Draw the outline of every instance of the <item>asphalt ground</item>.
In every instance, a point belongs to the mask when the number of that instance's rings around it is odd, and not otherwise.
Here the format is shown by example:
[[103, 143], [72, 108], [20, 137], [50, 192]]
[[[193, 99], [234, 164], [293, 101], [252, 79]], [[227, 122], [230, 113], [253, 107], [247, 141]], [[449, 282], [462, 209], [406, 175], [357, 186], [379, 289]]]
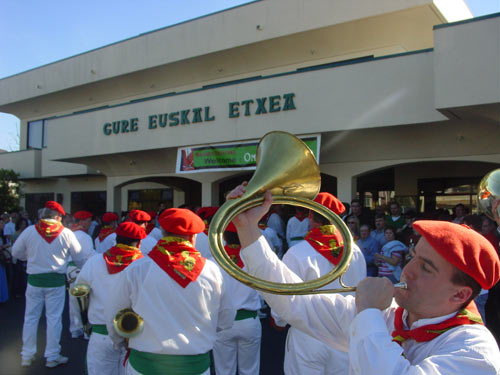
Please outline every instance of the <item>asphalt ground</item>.
[[[69, 358], [69, 363], [50, 369], [45, 367], [45, 359], [43, 355], [45, 346], [46, 326], [44, 312], [39, 323], [37, 342], [38, 353], [34, 362], [29, 368], [20, 367], [21, 359], [20, 353], [22, 345], [22, 331], [25, 303], [24, 297], [16, 299], [12, 299], [0, 305], [0, 375], [7, 375], [16, 374], [37, 375], [48, 374], [52, 375], [67, 374], [75, 375], [80, 374], [85, 374], [85, 359], [88, 340], [81, 339], [72, 339], [69, 331], [68, 307], [67, 298], [63, 315], [63, 329], [61, 337], [61, 354]], [[283, 363], [286, 332], [277, 332], [270, 327], [269, 318], [261, 318], [262, 328], [261, 361], [261, 375], [279, 375], [283, 373]]]

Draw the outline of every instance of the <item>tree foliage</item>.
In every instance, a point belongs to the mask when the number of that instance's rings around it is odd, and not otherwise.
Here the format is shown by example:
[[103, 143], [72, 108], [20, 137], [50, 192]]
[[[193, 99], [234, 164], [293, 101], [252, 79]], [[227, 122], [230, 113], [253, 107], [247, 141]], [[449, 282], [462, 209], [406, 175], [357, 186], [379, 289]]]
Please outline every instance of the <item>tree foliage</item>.
[[5, 169], [0, 169], [0, 212], [9, 212], [19, 210], [20, 187], [20, 183], [18, 179], [19, 175], [13, 170]]

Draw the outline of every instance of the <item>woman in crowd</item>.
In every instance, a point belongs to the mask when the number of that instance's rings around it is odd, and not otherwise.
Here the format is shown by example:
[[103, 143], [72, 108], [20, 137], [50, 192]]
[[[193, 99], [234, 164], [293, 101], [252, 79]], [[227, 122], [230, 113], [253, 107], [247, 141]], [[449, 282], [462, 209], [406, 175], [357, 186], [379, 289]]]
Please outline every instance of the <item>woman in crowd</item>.
[[360, 239], [360, 235], [359, 231], [360, 227], [360, 222], [358, 218], [354, 215], [349, 215], [346, 219], [347, 227], [348, 227], [350, 231], [354, 241], [356, 241]]
[[396, 237], [395, 228], [387, 227], [384, 232], [387, 242], [382, 248], [380, 254], [374, 254], [374, 258], [378, 266], [378, 275], [381, 277], [387, 277], [394, 283], [399, 282], [402, 268], [402, 263], [404, 256], [408, 249], [403, 243], [395, 239]]

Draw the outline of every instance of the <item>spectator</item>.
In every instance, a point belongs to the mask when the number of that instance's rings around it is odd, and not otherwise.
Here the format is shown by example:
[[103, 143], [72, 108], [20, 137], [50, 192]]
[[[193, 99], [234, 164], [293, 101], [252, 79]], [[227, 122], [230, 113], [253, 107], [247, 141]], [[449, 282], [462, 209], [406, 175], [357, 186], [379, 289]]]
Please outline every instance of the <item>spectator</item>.
[[356, 241], [360, 238], [359, 233], [359, 229], [360, 223], [358, 217], [357, 217], [353, 215], [349, 215], [346, 219], [347, 226], [349, 229], [354, 240], [355, 241]]
[[363, 224], [360, 228], [360, 239], [356, 243], [361, 250], [364, 256], [366, 262], [367, 268], [367, 275], [372, 277], [378, 276], [378, 267], [375, 263], [374, 254], [379, 253], [380, 249], [380, 245], [375, 238], [370, 236], [370, 228], [368, 224]]
[[462, 224], [464, 223], [464, 219], [467, 213], [466, 207], [463, 204], [459, 203], [454, 208], [455, 217], [453, 220], [453, 222], [458, 224]]
[[381, 249], [381, 247], [387, 242], [385, 238], [384, 230], [386, 225], [385, 215], [381, 214], [377, 214], [375, 218], [375, 228], [370, 234], [370, 236], [376, 240], [379, 244]]
[[395, 239], [395, 229], [388, 226], [385, 230], [385, 234], [387, 242], [381, 249], [381, 254], [375, 254], [374, 257], [378, 265], [379, 277], [387, 277], [394, 283], [399, 282], [402, 269], [401, 267], [404, 256], [408, 249], [403, 243]]
[[7, 263], [9, 258], [6, 256], [7, 240], [3, 233], [4, 233], [4, 229], [5, 223], [3, 219], [0, 219], [0, 303], [5, 303], [8, 299], [8, 288], [6, 270]]
[[[370, 224], [371, 222], [371, 218], [368, 212], [364, 211], [360, 200], [358, 199], [353, 199], [351, 202], [351, 214], [348, 216], [355, 216], [358, 220], [360, 225], [366, 224]], [[347, 222], [347, 217], [346, 220]]]
[[[27, 262], [17, 259], [14, 257], [12, 258], [13, 266], [13, 278], [12, 293], [15, 298], [19, 298], [23, 296], [25, 292], [27, 284], [27, 279], [26, 268]], [[17, 220], [15, 228], [15, 232], [12, 236], [12, 243], [14, 244], [18, 237], [29, 225], [28, 219], [22, 216]]]
[[396, 229], [396, 233], [399, 233], [402, 229], [405, 224], [406, 223], [404, 218], [401, 214], [401, 208], [398, 202], [394, 201], [392, 201], [389, 206], [390, 208], [390, 215], [386, 216], [386, 226], [389, 227]]

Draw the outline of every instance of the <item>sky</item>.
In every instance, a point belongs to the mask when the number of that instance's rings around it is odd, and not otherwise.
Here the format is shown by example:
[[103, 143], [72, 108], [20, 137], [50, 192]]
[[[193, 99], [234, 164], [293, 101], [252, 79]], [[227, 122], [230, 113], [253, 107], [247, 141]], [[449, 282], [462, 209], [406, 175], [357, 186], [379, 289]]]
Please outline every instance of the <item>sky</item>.
[[[69, 0], [0, 0], [0, 79], [81, 53], [160, 28], [250, 2], [249, 0], [89, 0], [82, 1]], [[0, 113], [0, 150], [15, 151], [19, 149], [19, 119], [12, 115]], [[500, 0], [465, 0], [474, 17], [500, 12]]]

